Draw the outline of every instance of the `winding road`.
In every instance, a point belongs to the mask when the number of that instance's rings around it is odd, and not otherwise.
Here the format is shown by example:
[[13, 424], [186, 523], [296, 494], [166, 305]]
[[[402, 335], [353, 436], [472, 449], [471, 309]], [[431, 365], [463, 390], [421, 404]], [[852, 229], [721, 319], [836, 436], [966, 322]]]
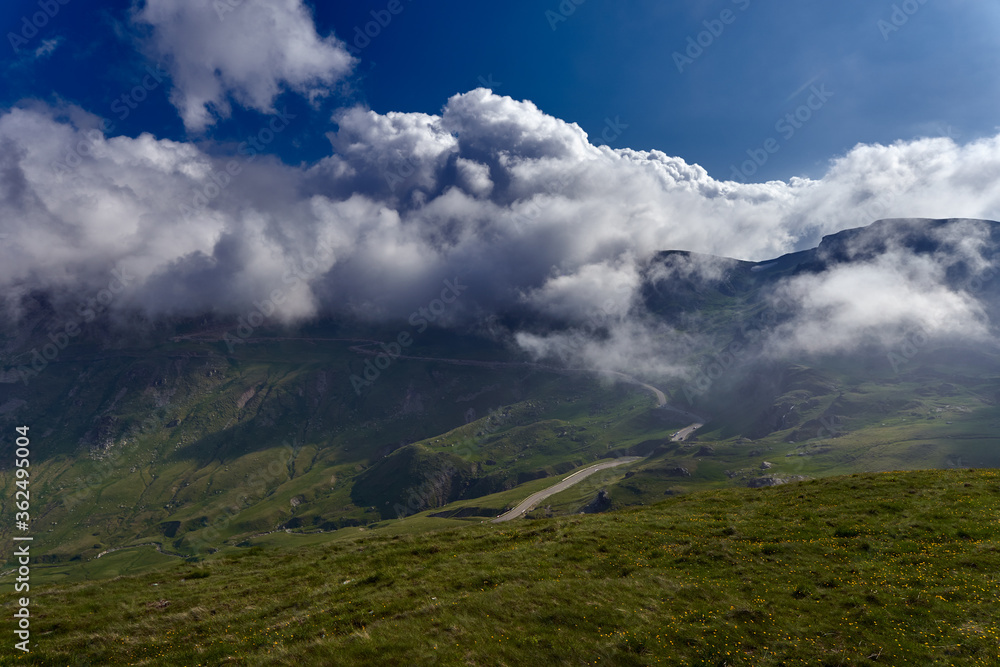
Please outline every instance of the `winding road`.
[[529, 496], [515, 507], [509, 511], [492, 520], [491, 523], [500, 523], [521, 517], [538, 505], [541, 501], [578, 483], [593, 474], [602, 470], [641, 460], [642, 457], [625, 457], [611, 461], [596, 464], [572, 474], [555, 484]]
[[[679, 408], [668, 405], [665, 393], [661, 390], [620, 371], [579, 368], [565, 368], [530, 362], [518, 361], [514, 362], [486, 361], [420, 356], [400, 354], [392, 355], [392, 359], [398, 359], [492, 368], [515, 367], [524, 367], [559, 373], [594, 373], [615, 376], [629, 383], [640, 386], [652, 393], [657, 401], [657, 407], [671, 411], [699, 421], [704, 421], [696, 415]], [[384, 353], [378, 349], [371, 349], [373, 345], [378, 345], [380, 341], [357, 338], [315, 338], [293, 337], [242, 338], [243, 343], [263, 343], [281, 341], [348, 342], [357, 343], [349, 348], [353, 352], [369, 356], [377, 356]], [[224, 340], [216, 335], [207, 336], [203, 333], [172, 337], [172, 342], [217, 342]]]
[[680, 430], [673, 434], [672, 438], [672, 442], [683, 442], [695, 431], [704, 425], [701, 423], [694, 423]]

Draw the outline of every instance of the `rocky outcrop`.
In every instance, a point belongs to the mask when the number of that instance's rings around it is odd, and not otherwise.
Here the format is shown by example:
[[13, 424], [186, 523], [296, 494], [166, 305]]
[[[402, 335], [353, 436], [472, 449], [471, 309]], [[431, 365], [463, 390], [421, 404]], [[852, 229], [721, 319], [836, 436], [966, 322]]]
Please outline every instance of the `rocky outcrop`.
[[612, 502], [609, 494], [606, 489], [601, 489], [597, 495], [589, 504], [582, 508], [582, 512], [590, 514], [604, 512], [610, 510], [612, 507]]
[[756, 478], [748, 480], [747, 485], [750, 488], [761, 488], [780, 485], [792, 482], [805, 480], [809, 477], [798, 475], [793, 475], [789, 476], [768, 476]]

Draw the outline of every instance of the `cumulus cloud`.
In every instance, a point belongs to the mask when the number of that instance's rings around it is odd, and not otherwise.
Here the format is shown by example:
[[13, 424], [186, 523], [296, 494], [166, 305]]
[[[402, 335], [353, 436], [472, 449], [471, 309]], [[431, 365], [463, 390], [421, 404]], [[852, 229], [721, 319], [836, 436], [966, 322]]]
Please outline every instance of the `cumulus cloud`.
[[[112, 306], [156, 316], [209, 312], [237, 316], [278, 290], [286, 300], [273, 317], [291, 322], [320, 313], [342, 313], [370, 319], [404, 318], [440, 293], [444, 279], [469, 286], [440, 322], [463, 325], [491, 314], [509, 315], [512, 338], [534, 354], [673, 373], [693, 343], [643, 311], [642, 289], [685, 276], [718, 280], [729, 268], [702, 254], [760, 261], [815, 245], [824, 235], [894, 216], [1000, 218], [1000, 136], [960, 145], [948, 139], [928, 139], [886, 146], [860, 146], [834, 161], [823, 179], [747, 184], [715, 180], [704, 169], [660, 152], [594, 146], [579, 126], [544, 114], [534, 105], [480, 89], [450, 98], [441, 114], [379, 113], [360, 108], [342, 110], [331, 120], [331, 155], [310, 166], [292, 167], [271, 159], [208, 155], [192, 144], [141, 136], [105, 138], [96, 120], [77, 109], [19, 108], [0, 114], [0, 214], [8, 236], [0, 247], [0, 284], [13, 314], [20, 296], [39, 290], [63, 294], [69, 303], [98, 291], [116, 266], [135, 278]], [[787, 330], [784, 339], [804, 350], [835, 347], [877, 331], [886, 320], [901, 321], [916, 303], [925, 326], [982, 333], [983, 318], [974, 301], [947, 284], [947, 264], [893, 254], [866, 260], [858, 273], [844, 269], [802, 279], [783, 288], [801, 308], [801, 323], [823, 331]], [[296, 66], [279, 59], [279, 65], [242, 68], [222, 62], [206, 96], [185, 97], [181, 107], [194, 123], [210, 121], [206, 110], [233, 90], [261, 108], [271, 103], [279, 81], [306, 82], [331, 67]], [[276, 2], [269, 11], [249, 1], [221, 24], [252, 27], [260, 11], [298, 17], [299, 3]], [[181, 2], [173, 14], [151, 1], [142, 16], [177, 31], [201, 11]], [[986, 264], [975, 234], [962, 232], [948, 247]], [[653, 260], [667, 248], [697, 252], [666, 264]], [[337, 44], [317, 41], [307, 51], [333, 54]], [[175, 79], [183, 96], [198, 87], [181, 76]], [[260, 88], [248, 79], [250, 71], [269, 73]], [[564, 327], [559, 333], [525, 324], [540, 321]], [[864, 286], [865, 300], [844, 296]], [[220, 177], [234, 161], [237, 173]]]
[[938, 338], [956, 337], [987, 340], [990, 325], [985, 306], [977, 297], [979, 278], [992, 271], [992, 260], [983, 251], [992, 252], [989, 241], [995, 231], [982, 221], [959, 220], [940, 226], [917, 220], [886, 220], [830, 249], [820, 245], [819, 256], [833, 265], [825, 271], [797, 276], [779, 284], [772, 298], [793, 308], [792, 317], [778, 328], [768, 342], [772, 355], [839, 353], [869, 342], [891, 348], [908, 332], [919, 332], [923, 337]]
[[147, 47], [153, 57], [167, 62], [174, 87], [169, 97], [189, 130], [202, 131], [220, 118], [229, 117], [232, 99], [246, 107], [273, 114], [275, 98], [285, 89], [313, 98], [326, 95], [331, 87], [351, 71], [355, 62], [342, 43], [333, 36], [322, 37], [317, 34], [310, 11], [302, 0], [242, 0], [238, 2], [205, 2], [201, 0], [147, 0], [135, 15], [136, 23], [149, 29]]
[[849, 351], [861, 344], [874, 342], [884, 346], [896, 345], [904, 331], [918, 331], [928, 335], [986, 338], [987, 329], [982, 306], [972, 295], [949, 288], [943, 281], [942, 266], [930, 258], [919, 258], [902, 254], [882, 258], [868, 263], [839, 266], [825, 273], [801, 277], [781, 286], [780, 295], [796, 306], [794, 317], [780, 327], [771, 341], [772, 351], [785, 355], [792, 353], [825, 354]]
[[592, 321], [600, 335], [594, 335], [594, 330], [587, 327], [560, 331], [544, 335], [521, 331], [515, 334], [516, 343], [536, 359], [556, 359], [569, 366], [612, 372], [626, 372], [645, 377], [665, 378], [687, 376], [690, 371], [687, 359], [704, 344], [700, 337], [680, 333], [663, 323], [650, 318], [639, 318], [608, 322], [606, 328], [601, 328], [599, 318]]

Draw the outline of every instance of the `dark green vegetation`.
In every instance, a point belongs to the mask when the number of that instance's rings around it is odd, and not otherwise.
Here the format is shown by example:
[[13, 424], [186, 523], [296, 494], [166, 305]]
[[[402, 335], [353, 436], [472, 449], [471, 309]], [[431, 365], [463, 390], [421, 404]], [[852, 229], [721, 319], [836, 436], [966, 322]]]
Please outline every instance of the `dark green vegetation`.
[[[414, 514], [455, 500], [477, 498], [571, 469], [643, 441], [651, 431], [663, 437], [684, 422], [667, 414], [649, 416], [652, 395], [634, 386], [605, 384], [592, 374], [552, 372], [521, 363], [479, 366], [399, 359], [358, 396], [349, 380], [370, 359], [351, 342], [312, 332], [313, 340], [282, 340], [239, 345], [231, 354], [220, 341], [165, 342], [142, 352], [125, 349], [112, 354], [72, 347], [28, 384], [0, 384], [0, 404], [30, 392], [31, 401], [23, 401], [0, 419], [12, 445], [15, 425], [32, 426], [31, 491], [36, 553], [48, 564], [88, 561], [110, 548], [157, 542], [164, 552], [190, 556], [272, 530], [329, 531]], [[426, 333], [420, 353], [443, 359], [462, 353], [446, 335]], [[14, 476], [7, 470], [0, 477], [0, 507], [12, 510]], [[492, 350], [480, 345], [479, 359], [489, 359]], [[9, 536], [9, 521], [0, 531]]]
[[[400, 664], [485, 665], [831, 665], [995, 665], [1000, 663], [1000, 624], [995, 613], [998, 602], [1000, 475], [991, 469], [850, 475], [759, 489], [729, 489], [692, 494], [620, 512], [416, 533], [350, 530], [323, 536], [323, 542], [288, 550], [295, 537], [282, 533], [263, 547], [228, 548], [197, 563], [161, 563], [154, 572], [97, 582], [55, 584], [32, 591], [36, 653], [16, 661], [3, 646], [3, 664], [268, 665]], [[5, 593], [3, 603], [9, 610], [13, 596]]]
[[[0, 490], [2, 581], [10, 582], [15, 481], [10, 467], [16, 426], [31, 426], [32, 586], [42, 587], [33, 639], [57, 663], [93, 648], [93, 664], [159, 664], [165, 654], [179, 664], [331, 664], [333, 654], [363, 663], [433, 662], [483, 664], [576, 663], [590, 659], [612, 664], [794, 664], [996, 664], [996, 630], [983, 611], [994, 598], [996, 479], [987, 469], [1000, 468], [1000, 350], [994, 341], [931, 339], [918, 330], [901, 330], [897, 341], [866, 340], [847, 351], [782, 356], [769, 347], [792, 315], [772, 298], [781, 279], [825, 270], [848, 246], [878, 255], [847, 231], [812, 250], [762, 265], [667, 252], [657, 257], [647, 277], [646, 308], [689, 342], [677, 349], [688, 378], [612, 375], [533, 361], [515, 347], [465, 332], [320, 321], [293, 331], [266, 327], [232, 346], [234, 324], [210, 318], [150, 326], [137, 338], [94, 327], [23, 383], [19, 377], [55, 316], [39, 301], [25, 327], [0, 336]], [[531, 495], [596, 462], [625, 456], [642, 458], [600, 472], [545, 500], [527, 516], [548, 521], [482, 525]], [[969, 281], [968, 267], [954, 265], [953, 287], [980, 295], [993, 317], [999, 280]], [[399, 358], [374, 356], [403, 331], [414, 337]], [[919, 227], [903, 226], [915, 253], [935, 251]], [[816, 481], [835, 475], [923, 469], [939, 471]], [[704, 424], [683, 442], [672, 437], [693, 422]]]
[[[651, 393], [633, 384], [607, 384], [594, 374], [558, 372], [522, 362], [469, 367], [443, 361], [399, 360], [359, 397], [347, 378], [369, 358], [353, 349], [355, 342], [293, 341], [251, 343], [229, 355], [221, 342], [167, 342], [150, 352], [92, 358], [92, 351], [72, 350], [28, 385], [34, 399], [0, 417], [12, 442], [14, 425], [32, 425], [32, 504], [37, 555], [56, 572], [122, 546], [157, 543], [164, 553], [190, 557], [281, 528], [306, 533], [356, 526], [378, 527], [401, 516], [438, 514], [456, 519], [493, 516], [539, 488], [556, 477], [612, 455], [642, 455], [644, 461], [597, 475], [546, 502], [537, 515], [580, 511], [605, 487], [613, 507], [651, 503], [670, 495], [702, 489], [770, 483], [863, 470], [999, 466], [996, 364], [986, 356], [962, 364], [930, 347], [897, 373], [891, 369], [788, 365], [769, 376], [772, 387], [748, 394], [758, 405], [734, 399], [726, 411], [706, 404], [725, 394], [724, 386], [693, 408], [712, 417], [691, 442], [672, 443], [669, 436], [692, 418], [657, 407]], [[12, 517], [13, 475], [0, 472], [0, 507]], [[455, 351], [431, 341], [421, 354], [446, 360]], [[0, 526], [4, 554], [10, 554], [10, 522]], [[6, 384], [0, 390], [12, 398], [24, 393], [24, 385]], [[684, 387], [675, 387], [670, 401], [684, 407]]]
[[[123, 547], [155, 543], [162, 559], [198, 556], [274, 531], [293, 531], [302, 537], [363, 526], [384, 530], [400, 517], [434, 526], [455, 525], [495, 515], [562, 475], [608, 457], [639, 454], [644, 461], [604, 472], [545, 501], [537, 516], [648, 504], [668, 496], [730, 486], [760, 486], [857, 471], [1000, 466], [996, 432], [1000, 424], [1000, 350], [991, 342], [957, 345], [905, 331], [895, 346], [864, 346], [846, 353], [784, 358], [765, 353], [766, 343], [790, 315], [768, 298], [782, 279], [824, 270], [853, 252], [866, 259], [884, 252], [883, 233], [889, 227], [916, 254], [937, 251], [929, 236], [948, 222], [889, 222], [828, 237], [819, 248], [760, 264], [670, 252], [655, 257], [644, 294], [647, 309], [700, 343], [685, 351], [690, 379], [641, 377], [664, 391], [672, 408], [657, 408], [652, 392], [618, 378], [533, 363], [521, 351], [466, 333], [324, 321], [296, 330], [260, 329], [248, 342], [229, 345], [222, 338], [235, 339], [236, 323], [208, 318], [147, 327], [141, 337], [127, 336], [96, 323], [24, 384], [16, 369], [29, 367], [56, 316], [41, 300], [18, 330], [0, 335], [0, 461], [12, 460], [15, 426], [32, 426], [32, 528], [41, 576], [80, 578], [108, 570], [96, 557]], [[958, 263], [948, 271], [955, 288], [995, 297], [999, 280], [969, 281], [968, 267]], [[383, 369], [374, 368], [375, 354], [405, 331], [414, 341]], [[0, 513], [12, 517], [13, 475], [5, 463], [0, 466]], [[688, 442], [672, 443], [671, 434], [695, 421], [706, 423]], [[9, 563], [11, 522], [0, 523], [0, 557]], [[146, 565], [118, 563], [117, 573]]]

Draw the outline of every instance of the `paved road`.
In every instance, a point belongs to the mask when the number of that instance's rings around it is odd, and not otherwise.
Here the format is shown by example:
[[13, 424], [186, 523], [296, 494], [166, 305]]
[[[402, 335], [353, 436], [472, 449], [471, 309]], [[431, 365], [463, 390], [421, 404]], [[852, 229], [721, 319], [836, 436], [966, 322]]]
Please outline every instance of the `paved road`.
[[543, 500], [572, 486], [598, 471], [641, 460], [641, 457], [624, 457], [612, 461], [596, 464], [568, 476], [552, 486], [531, 495], [511, 510], [492, 520], [492, 524], [508, 521], [522, 516], [532, 509]]
[[704, 425], [701, 423], [694, 423], [676, 432], [672, 437], [672, 442], [683, 442], [695, 431]]
[[[667, 405], [667, 398], [664, 392], [653, 386], [642, 382], [624, 373], [616, 371], [596, 371], [603, 373], [613, 375], [622, 378], [628, 382], [638, 385], [652, 392], [656, 397], [658, 403], [657, 407], [663, 407]], [[583, 370], [587, 369], [579, 369]]]
[[[509, 362], [485, 361], [404, 355], [395, 355], [393, 359], [400, 359], [492, 368], [511, 367], [526, 367], [553, 372], [577, 372], [613, 375], [633, 384], [643, 387], [655, 396], [658, 408], [665, 408], [686, 415], [691, 414], [667, 405], [667, 397], [663, 391], [622, 372], [579, 368], [564, 368], [529, 362]], [[257, 343], [280, 341], [308, 341], [349, 342], [360, 343], [349, 348], [353, 352], [373, 356], [384, 353], [378, 349], [370, 349], [380, 341], [354, 338], [315, 338], [273, 337], [271, 338], [246, 338], [242, 342]], [[177, 342], [188, 341], [215, 342], [223, 340], [216, 335], [202, 333], [175, 337], [170, 340]]]
[[[580, 368], [564, 368], [529, 362], [491, 362], [433, 357], [399, 355], [394, 358], [403, 359], [425, 361], [496, 368], [517, 366], [539, 369], [554, 372], [594, 373], [612, 375], [623, 379], [627, 382], [638, 385], [653, 393], [657, 401], [657, 407], [667, 407], [667, 398], [664, 392], [653, 386], [640, 381], [629, 375], [617, 371]], [[373, 355], [383, 354], [379, 349], [367, 349], [366, 344], [350, 347], [351, 350], [362, 354]], [[368, 344], [376, 344], [373, 340]]]

